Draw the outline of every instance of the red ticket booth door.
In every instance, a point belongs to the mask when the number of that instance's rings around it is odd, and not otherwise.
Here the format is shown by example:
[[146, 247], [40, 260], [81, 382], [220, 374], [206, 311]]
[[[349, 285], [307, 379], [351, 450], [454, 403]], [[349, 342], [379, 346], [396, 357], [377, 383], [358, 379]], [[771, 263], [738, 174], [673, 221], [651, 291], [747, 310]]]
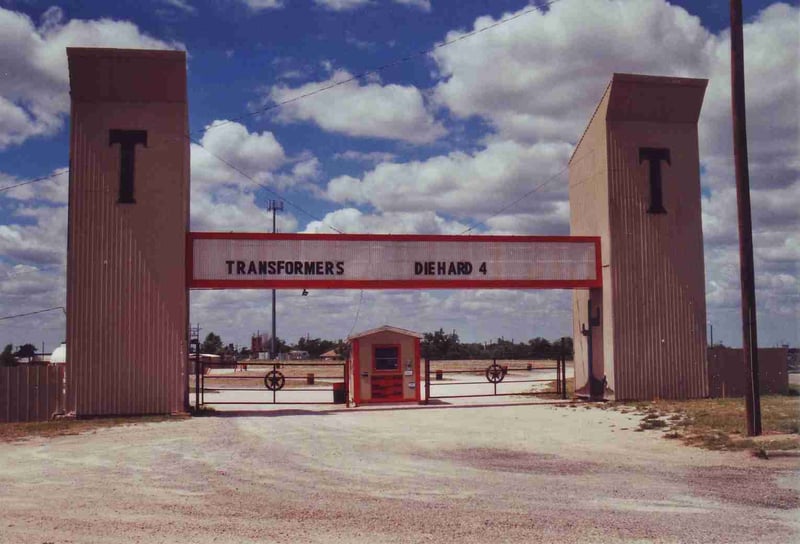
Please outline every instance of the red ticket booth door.
[[403, 373], [401, 353], [401, 348], [399, 344], [394, 345], [377, 345], [373, 346], [371, 366], [371, 397], [374, 402], [403, 401]]

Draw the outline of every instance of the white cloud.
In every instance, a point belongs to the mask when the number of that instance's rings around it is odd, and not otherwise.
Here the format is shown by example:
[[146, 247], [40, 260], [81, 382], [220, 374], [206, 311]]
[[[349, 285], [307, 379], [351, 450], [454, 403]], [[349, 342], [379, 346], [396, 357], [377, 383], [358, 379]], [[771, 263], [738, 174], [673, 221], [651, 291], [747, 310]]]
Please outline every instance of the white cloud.
[[[701, 26], [699, 19], [661, 0], [561, 0], [550, 6], [546, 13], [533, 12], [481, 34], [480, 39], [469, 39], [435, 50], [432, 55], [444, 80], [436, 86], [435, 95], [439, 102], [461, 117], [480, 116], [488, 120], [501, 135], [525, 141], [549, 139], [573, 140], [579, 135], [613, 72], [632, 72], [681, 76], [708, 74], [709, 33]], [[482, 28], [512, 14], [504, 14], [498, 18], [480, 17], [473, 23], [473, 29]], [[454, 31], [447, 34], [446, 40], [455, 40], [467, 31]]]
[[[331, 11], [348, 11], [357, 9], [371, 5], [378, 5], [378, 3], [372, 0], [314, 0], [315, 4]], [[418, 8], [424, 11], [430, 11], [431, 7], [430, 0], [394, 0], [395, 3]]]
[[[776, 4], [766, 9], [744, 27], [748, 154], [751, 184], [754, 189], [779, 189], [800, 181], [800, 23], [800, 7], [791, 7], [785, 4]], [[707, 169], [706, 182], [714, 189], [730, 187], [733, 176], [730, 79], [730, 54], [729, 33], [727, 31], [714, 39], [711, 54], [710, 80], [700, 124], [700, 148], [702, 160]]]
[[[231, 188], [222, 188], [212, 192], [199, 190], [192, 191], [191, 214], [191, 230], [196, 231], [248, 232], [272, 232], [272, 222], [271, 213], [266, 210], [264, 206], [259, 207], [256, 203], [254, 191], [244, 192]], [[277, 228], [279, 232], [296, 232], [298, 225], [297, 221], [293, 214], [287, 210], [277, 215]]]
[[63, 21], [63, 13], [57, 6], [46, 10], [38, 27], [24, 14], [0, 8], [0, 64], [4, 73], [0, 80], [0, 149], [23, 142], [32, 137], [53, 134], [62, 128], [64, 116], [69, 110], [68, 77], [65, 48], [69, 46], [145, 48], [169, 49], [182, 48], [181, 44], [159, 40], [141, 32], [134, 23], [108, 19]]
[[[66, 297], [65, 280], [65, 268], [63, 263], [45, 266], [34, 266], [18, 264], [10, 265], [0, 260], [0, 315], [5, 316], [36, 310], [64, 306]], [[0, 349], [7, 344], [20, 345], [26, 343], [31, 343], [41, 350], [42, 342], [46, 342], [44, 350], [48, 352], [55, 348], [65, 337], [65, 315], [62, 309], [49, 312], [0, 322]]]
[[331, 11], [344, 11], [356, 9], [373, 3], [372, 0], [314, 0], [315, 4]]
[[241, 0], [247, 7], [254, 11], [259, 11], [273, 9], [278, 9], [283, 8], [284, 4], [282, 0]]
[[329, 213], [320, 221], [311, 221], [303, 232], [314, 233], [331, 233], [330, 226], [342, 232], [349, 233], [375, 233], [398, 234], [402, 233], [433, 234], [457, 234], [466, 230], [467, 226], [456, 221], [449, 221], [429, 211], [415, 212], [390, 212], [378, 214], [368, 214], [354, 208], [344, 208]]
[[[444, 128], [426, 108], [422, 93], [416, 87], [391, 84], [367, 83], [362, 85], [355, 80], [331, 88], [326, 91], [282, 106], [278, 112], [278, 119], [284, 122], [310, 121], [327, 131], [340, 133], [355, 137], [366, 137], [399, 140], [419, 144], [432, 142], [446, 133]], [[336, 70], [328, 81], [310, 83], [294, 88], [281, 84], [272, 87], [269, 93], [269, 99], [277, 103], [310, 93], [327, 86], [350, 79], [352, 75], [344, 70]]]
[[[51, 174], [53, 177], [43, 180], [13, 188], [2, 193], [3, 197], [19, 201], [30, 201], [35, 200], [47, 202], [53, 204], [66, 204], [68, 199], [68, 190], [69, 186], [68, 181], [69, 173], [67, 169], [63, 168], [55, 169]], [[18, 184], [24, 183], [32, 180], [24, 180], [0, 172], [0, 187], [7, 187]]]
[[[271, 132], [251, 132], [242, 124], [225, 120], [218, 120], [209, 125], [200, 141], [201, 145], [191, 144], [191, 177], [192, 183], [191, 224], [193, 230], [263, 232], [271, 229], [271, 218], [263, 206], [259, 207], [256, 202], [256, 194], [263, 188], [278, 190], [301, 187], [309, 189], [321, 174], [321, 167], [318, 159], [306, 151], [295, 157], [288, 157], [283, 147]], [[298, 227], [297, 219], [287, 210], [278, 216], [278, 225], [281, 232], [295, 232]], [[230, 165], [243, 172], [246, 176], [233, 169]]]
[[337, 159], [376, 164], [382, 162], [390, 162], [395, 160], [396, 154], [388, 152], [380, 152], [376, 151], [370, 152], [364, 152], [356, 150], [349, 150], [341, 153], [336, 153], [333, 158]]
[[195, 14], [197, 11], [195, 7], [190, 4], [187, 0], [159, 0], [169, 6], [175, 8], [188, 14]]
[[274, 173], [288, 161], [284, 149], [271, 132], [252, 133], [242, 124], [225, 120], [217, 120], [206, 127], [206, 131], [200, 141], [202, 147], [192, 143], [191, 151], [192, 185], [195, 190], [207, 190], [216, 186], [227, 185], [249, 186], [254, 183], [226, 163], [234, 166], [260, 183], [271, 183], [275, 180]]
[[394, 0], [396, 3], [418, 8], [422, 10], [427, 12], [431, 11], [431, 4], [430, 0]]
[[36, 265], [48, 265], [65, 262], [66, 255], [67, 206], [52, 207], [48, 206], [37, 206], [29, 207], [25, 206], [16, 209], [8, 219], [15, 218], [20, 222], [0, 225], [0, 257], [20, 263]]
[[549, 180], [548, 185], [517, 204], [513, 211], [547, 211], [554, 199], [563, 199], [566, 194], [566, 175], [553, 179], [565, 166], [573, 146], [565, 143], [545, 143], [529, 145], [506, 140], [491, 142], [484, 148], [472, 154], [456, 151], [444, 156], [436, 156], [426, 160], [403, 163], [381, 163], [359, 179], [349, 176], [342, 176], [332, 179], [327, 186], [326, 194], [332, 200], [342, 203], [350, 202], [358, 204], [368, 203], [382, 211], [410, 211], [423, 209], [444, 211], [459, 216], [486, 217], [520, 196]]

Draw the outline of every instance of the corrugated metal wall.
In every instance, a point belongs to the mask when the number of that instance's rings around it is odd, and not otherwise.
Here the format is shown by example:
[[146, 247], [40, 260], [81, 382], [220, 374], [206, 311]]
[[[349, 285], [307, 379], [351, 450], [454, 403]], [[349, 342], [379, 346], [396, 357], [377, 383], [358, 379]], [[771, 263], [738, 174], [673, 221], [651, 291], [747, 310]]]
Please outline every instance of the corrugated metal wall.
[[[605, 117], [609, 95], [606, 91], [575, 150], [569, 165], [570, 235], [601, 236], [601, 246], [603, 286], [610, 283], [608, 264], [611, 258], [611, 248], [609, 244], [609, 209], [604, 203], [608, 202], [608, 167], [606, 149], [606, 128]], [[573, 326], [575, 377], [575, 389], [581, 394], [588, 392], [588, 339], [580, 333], [583, 326], [589, 327], [587, 306], [591, 304], [593, 310], [599, 307], [602, 313], [600, 326], [592, 328], [593, 356], [593, 375], [600, 380], [607, 376], [613, 387], [613, 345], [610, 339], [605, 340], [606, 330], [603, 326], [611, 317], [610, 291], [606, 289], [593, 289], [590, 296], [590, 290], [573, 290]]]
[[[620, 399], [683, 398], [708, 396], [705, 325], [706, 319], [697, 122], [707, 81], [701, 80], [615, 74], [570, 163], [571, 234], [591, 235], [594, 228], [602, 239], [604, 280], [602, 298], [602, 346], [596, 341], [595, 364], [602, 363], [608, 382], [607, 396]], [[664, 214], [649, 214], [650, 192], [648, 163], [638, 160], [640, 147], [669, 148], [671, 164], [662, 164]], [[579, 336], [580, 323], [586, 323], [586, 294], [578, 293], [575, 298], [577, 314], [573, 322], [576, 336], [576, 377], [586, 357], [577, 344], [586, 340]], [[585, 165], [586, 159], [605, 153], [604, 160], [593, 159], [599, 166], [594, 170]]]
[[64, 365], [34, 366], [22, 365], [15, 367], [0, 367], [0, 422], [4, 423], [17, 422], [46, 421], [65, 409], [64, 394]]
[[[614, 309], [615, 399], [704, 397], [708, 394], [705, 329], [706, 325], [705, 292], [697, 122], [706, 82], [702, 80], [632, 79], [621, 78], [612, 85], [607, 117], [612, 263], [612, 294]], [[668, 148], [671, 156], [670, 164], [662, 164], [664, 214], [647, 213], [650, 202], [649, 163], [638, 160], [641, 147]]]
[[[184, 410], [186, 390], [188, 296], [185, 281], [185, 244], [188, 221], [188, 158], [185, 53], [91, 49], [68, 49], [72, 98], [67, 290], [68, 406], [79, 415], [170, 413]], [[147, 130], [147, 146], [136, 147], [134, 191], [136, 204], [119, 204], [120, 145], [109, 145], [109, 131], [113, 129]]]
[[[746, 387], [745, 375], [744, 354], [742, 348], [713, 347], [708, 349], [709, 379], [709, 393], [711, 397], [741, 397], [745, 395]], [[788, 348], [758, 348], [758, 355], [760, 393], [765, 394], [788, 394]]]

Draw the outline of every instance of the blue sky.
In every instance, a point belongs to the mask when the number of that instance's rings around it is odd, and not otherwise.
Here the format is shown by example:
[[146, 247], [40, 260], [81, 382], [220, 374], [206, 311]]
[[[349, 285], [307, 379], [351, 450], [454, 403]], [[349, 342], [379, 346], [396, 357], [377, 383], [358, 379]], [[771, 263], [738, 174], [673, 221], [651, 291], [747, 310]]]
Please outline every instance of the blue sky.
[[[329, 231], [327, 224], [349, 232], [458, 233], [475, 224], [477, 233], [565, 234], [569, 231], [564, 165], [613, 71], [711, 78], [700, 124], [708, 315], [717, 339], [740, 345], [735, 202], [732, 180], [727, 31], [728, 1], [560, 0], [536, 10], [526, 1], [348, 0], [151, 0], [139, 2], [49, 2], [0, 0], [0, 188], [51, 173], [68, 165], [66, 46], [162, 47], [187, 49], [191, 129], [203, 144], [291, 202], [279, 223], [283, 231]], [[800, 14], [797, 3], [749, 2], [745, 2], [749, 124], [758, 282], [760, 344], [800, 342], [798, 278], [800, 191], [798, 149]], [[305, 334], [333, 338], [388, 322], [416, 330], [455, 329], [464, 339], [555, 337], [570, 333], [570, 293], [531, 291], [423, 292], [333, 292], [279, 293], [279, 335], [293, 341]], [[0, 316], [64, 304], [65, 214], [66, 176], [0, 193]], [[197, 230], [268, 230], [264, 201], [275, 196], [192, 146], [192, 229]], [[245, 343], [252, 331], [269, 329], [269, 294], [231, 291], [192, 293], [191, 320], [233, 342]], [[0, 344], [45, 343], [48, 352], [64, 335], [64, 315], [59, 311], [0, 323]], [[260, 115], [242, 115], [410, 55], [417, 56], [352, 82]], [[430, 53], [416, 53], [529, 10], [514, 20]], [[538, 184], [553, 178], [547, 186], [498, 215], [494, 214]], [[237, 120], [207, 131], [210, 123]]]

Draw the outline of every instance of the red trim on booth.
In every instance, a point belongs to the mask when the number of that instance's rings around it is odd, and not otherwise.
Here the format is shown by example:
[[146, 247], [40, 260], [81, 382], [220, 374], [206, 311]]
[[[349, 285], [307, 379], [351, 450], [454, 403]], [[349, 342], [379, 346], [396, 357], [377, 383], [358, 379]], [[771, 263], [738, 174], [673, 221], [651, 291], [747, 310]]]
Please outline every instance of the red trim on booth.
[[[401, 344], [397, 343], [393, 344], [372, 344], [372, 371], [383, 375], [402, 374], [402, 349]], [[380, 348], [397, 348], [398, 369], [392, 370], [379, 370], [375, 367], [376, 361], [375, 352]]]
[[361, 403], [360, 387], [361, 389], [359, 352], [359, 340], [355, 338], [352, 342], [351, 356], [353, 359], [353, 363], [354, 401], [354, 405], [357, 406]]
[[[388, 402], [403, 402], [407, 400], [404, 398], [403, 383], [403, 369], [402, 346], [399, 342], [392, 344], [372, 344], [371, 370], [370, 385], [370, 400], [365, 402], [373, 403]], [[386, 397], [375, 399], [373, 386], [373, 378], [376, 376], [400, 376], [401, 389], [400, 396]], [[398, 366], [396, 370], [378, 370], [376, 367], [376, 351], [381, 348], [397, 348], [397, 360]]]

